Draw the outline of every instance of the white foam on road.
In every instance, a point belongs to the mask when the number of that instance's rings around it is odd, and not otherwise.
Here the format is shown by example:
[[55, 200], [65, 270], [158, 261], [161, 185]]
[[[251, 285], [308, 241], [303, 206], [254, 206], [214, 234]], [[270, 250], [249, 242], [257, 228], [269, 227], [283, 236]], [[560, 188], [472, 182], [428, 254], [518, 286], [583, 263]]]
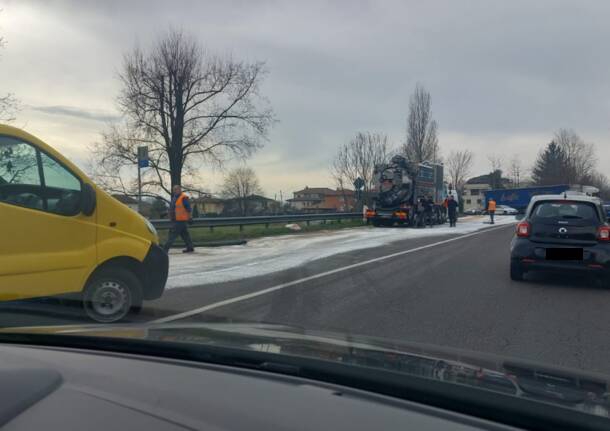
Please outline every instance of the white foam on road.
[[[287, 235], [261, 238], [249, 241], [246, 245], [211, 248], [200, 248], [191, 254], [182, 254], [178, 251], [170, 252], [170, 272], [166, 288], [187, 287], [218, 283], [254, 277], [285, 270], [299, 266], [311, 261], [354, 250], [384, 246], [393, 242], [408, 239], [454, 234], [466, 234], [490, 227], [487, 217], [475, 216], [461, 219], [456, 228], [451, 228], [447, 225], [420, 229], [398, 228], [354, 228], [335, 231], [324, 231], [308, 234]], [[513, 224], [516, 219], [512, 216], [496, 216], [496, 224]]]

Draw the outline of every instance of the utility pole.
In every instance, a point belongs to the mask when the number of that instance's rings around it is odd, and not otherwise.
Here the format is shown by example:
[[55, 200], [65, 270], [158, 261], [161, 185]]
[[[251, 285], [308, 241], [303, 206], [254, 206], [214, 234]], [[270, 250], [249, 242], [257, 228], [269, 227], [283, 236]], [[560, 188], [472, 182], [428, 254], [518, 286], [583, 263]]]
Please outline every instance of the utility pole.
[[138, 213], [142, 214], [141, 213], [142, 189], [141, 172], [141, 168], [148, 167], [149, 163], [148, 146], [139, 146], [137, 150], [138, 180], [138, 199], [137, 197], [138, 205], [137, 203], [138, 209]]
[[142, 190], [141, 183], [141, 170], [139, 162], [138, 165], [138, 170], [137, 168], [138, 174], [138, 190], [137, 203], [138, 213], [142, 214], [141, 213], [141, 197], [142, 199], [141, 192], [141, 188]]

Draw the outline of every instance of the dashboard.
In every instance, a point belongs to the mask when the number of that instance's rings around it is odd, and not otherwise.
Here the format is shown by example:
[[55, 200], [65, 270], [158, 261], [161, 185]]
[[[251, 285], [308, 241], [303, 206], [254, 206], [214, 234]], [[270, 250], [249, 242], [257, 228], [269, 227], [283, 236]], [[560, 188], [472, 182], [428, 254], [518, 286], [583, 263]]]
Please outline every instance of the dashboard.
[[98, 430], [121, 429], [156, 430], [376, 430], [394, 429], [433, 430], [508, 430], [512, 428], [422, 405], [340, 386], [266, 372], [209, 364], [114, 353], [58, 348], [3, 345], [0, 349], [0, 424], [5, 430]]

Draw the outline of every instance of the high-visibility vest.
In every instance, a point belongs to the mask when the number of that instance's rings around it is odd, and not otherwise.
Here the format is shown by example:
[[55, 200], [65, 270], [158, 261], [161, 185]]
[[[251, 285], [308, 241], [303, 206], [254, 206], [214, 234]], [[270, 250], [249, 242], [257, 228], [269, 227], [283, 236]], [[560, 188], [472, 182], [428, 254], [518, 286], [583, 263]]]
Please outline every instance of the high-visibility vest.
[[495, 211], [496, 209], [496, 202], [494, 200], [490, 200], [488, 203], [488, 211]]
[[188, 197], [183, 193], [176, 199], [175, 206], [175, 220], [178, 221], [189, 221], [190, 219], [190, 214], [189, 212], [184, 205], [184, 199]]

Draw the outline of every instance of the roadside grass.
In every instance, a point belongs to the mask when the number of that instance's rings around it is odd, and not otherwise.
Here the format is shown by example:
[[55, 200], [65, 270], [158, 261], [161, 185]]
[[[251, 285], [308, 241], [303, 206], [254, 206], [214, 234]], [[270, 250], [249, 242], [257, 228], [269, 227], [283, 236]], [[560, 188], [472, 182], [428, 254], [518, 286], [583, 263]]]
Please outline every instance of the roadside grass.
[[[268, 228], [263, 225], [244, 225], [241, 232], [238, 226], [214, 227], [213, 229], [206, 227], [198, 227], [189, 229], [190, 234], [195, 244], [200, 244], [208, 242], [239, 240], [290, 234], [299, 235], [328, 230], [337, 230], [358, 227], [369, 227], [360, 220], [346, 220], [338, 221], [325, 221], [327, 222], [311, 221], [309, 227], [305, 222], [297, 223], [301, 227], [301, 231], [294, 231], [286, 227], [286, 223], [278, 224], [270, 224]], [[159, 230], [159, 235], [161, 243], [165, 242], [168, 234], [168, 230]], [[178, 239], [175, 245], [183, 245], [182, 239]]]

